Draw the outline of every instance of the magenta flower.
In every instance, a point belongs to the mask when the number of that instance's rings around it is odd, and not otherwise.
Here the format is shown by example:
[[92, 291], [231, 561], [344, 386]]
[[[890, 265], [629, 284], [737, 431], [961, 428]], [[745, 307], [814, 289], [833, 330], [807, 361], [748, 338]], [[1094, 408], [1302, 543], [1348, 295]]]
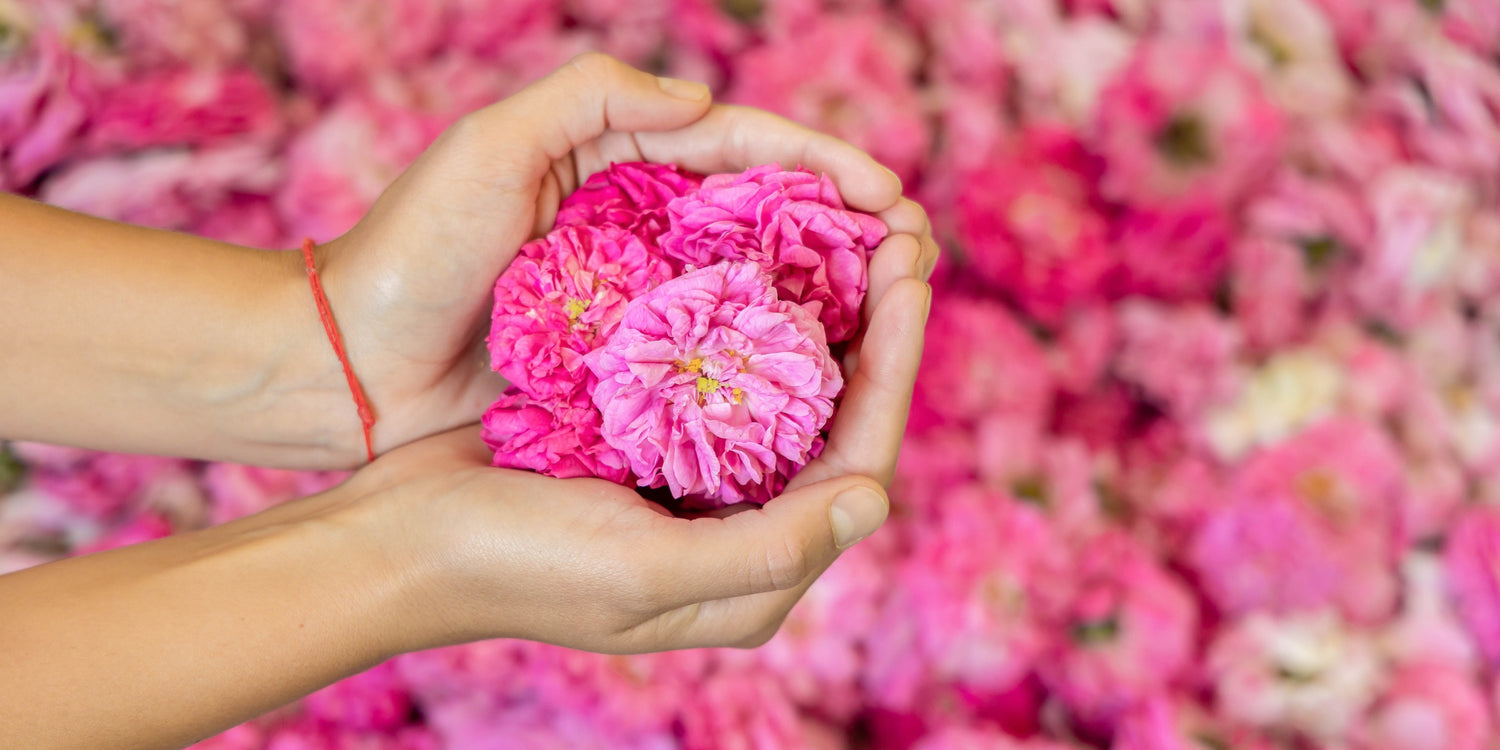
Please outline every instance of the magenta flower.
[[628, 231], [654, 246], [670, 225], [666, 207], [672, 200], [696, 191], [702, 182], [702, 178], [682, 171], [677, 166], [635, 162], [612, 165], [604, 171], [594, 174], [562, 202], [555, 222], [556, 226], [580, 226], [613, 227]]
[[581, 388], [569, 398], [538, 402], [512, 388], [491, 406], [482, 419], [482, 438], [495, 453], [494, 466], [530, 470], [561, 478], [597, 477], [624, 484], [628, 476], [625, 458], [617, 450], [605, 443], [600, 434], [601, 415]]
[[617, 228], [564, 227], [528, 244], [496, 283], [493, 323], [489, 341], [493, 367], [521, 390], [536, 399], [564, 398], [584, 388], [588, 373], [580, 360], [614, 330], [630, 301], [671, 276], [668, 264], [650, 252], [639, 237]]
[[867, 263], [870, 253], [886, 235], [886, 226], [874, 217], [845, 209], [844, 202], [829, 178], [804, 171], [783, 171], [776, 165], [768, 165], [734, 175], [716, 175], [706, 178], [699, 192], [677, 199], [668, 205], [672, 229], [662, 240], [663, 254], [694, 269], [725, 260], [751, 260], [773, 276], [779, 297], [802, 305], [824, 325], [829, 342], [836, 343], [850, 339], [859, 327], [859, 310], [868, 284]]
[[641, 486], [666, 487], [690, 504], [710, 507], [746, 501], [764, 502], [781, 489], [786, 477], [808, 461], [843, 383], [821, 329], [803, 307], [778, 299], [769, 278], [753, 263], [720, 263], [671, 280], [631, 303], [617, 331], [585, 361], [599, 381], [592, 397], [603, 414], [603, 439], [624, 453]]

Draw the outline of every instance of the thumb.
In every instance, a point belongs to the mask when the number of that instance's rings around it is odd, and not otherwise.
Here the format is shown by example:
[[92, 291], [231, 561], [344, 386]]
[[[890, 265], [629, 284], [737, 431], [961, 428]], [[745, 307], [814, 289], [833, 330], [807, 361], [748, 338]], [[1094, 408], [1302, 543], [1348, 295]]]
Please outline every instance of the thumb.
[[672, 558], [667, 564], [680, 573], [691, 571], [692, 575], [677, 575], [676, 580], [691, 582], [680, 592], [685, 601], [700, 601], [795, 589], [822, 573], [844, 549], [873, 533], [886, 519], [890, 506], [883, 488], [871, 478], [853, 475], [828, 479], [790, 491], [760, 507], [724, 518], [704, 518], [680, 522], [677, 539], [661, 548]]
[[709, 109], [712, 94], [703, 83], [654, 76], [601, 53], [585, 53], [505, 100], [471, 115], [481, 131], [505, 135], [494, 144], [504, 159], [531, 179], [540, 178], [553, 163], [577, 147], [598, 137], [607, 130], [632, 131], [659, 131], [680, 128], [699, 120]]

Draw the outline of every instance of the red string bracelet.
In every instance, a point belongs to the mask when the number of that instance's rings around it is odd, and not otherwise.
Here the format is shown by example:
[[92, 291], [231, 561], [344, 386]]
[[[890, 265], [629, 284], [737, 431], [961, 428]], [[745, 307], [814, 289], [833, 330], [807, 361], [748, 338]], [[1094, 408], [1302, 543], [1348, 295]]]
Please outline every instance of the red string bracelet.
[[315, 243], [310, 237], [303, 240], [302, 250], [306, 268], [321, 321], [341, 365], [355, 402], [363, 430], [368, 459], [374, 461], [372, 431], [375, 421], [375, 416], [362, 388], [353, 371], [316, 268], [314, 257]]

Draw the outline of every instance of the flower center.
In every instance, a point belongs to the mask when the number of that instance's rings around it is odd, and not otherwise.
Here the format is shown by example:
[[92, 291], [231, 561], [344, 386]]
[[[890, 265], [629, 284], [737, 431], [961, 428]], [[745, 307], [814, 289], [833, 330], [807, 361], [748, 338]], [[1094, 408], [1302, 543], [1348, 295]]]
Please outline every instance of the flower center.
[[569, 299], [564, 306], [564, 309], [568, 315], [571, 322], [576, 322], [581, 315], [589, 308], [592, 300], [580, 299]]
[[1185, 113], [1172, 117], [1155, 135], [1155, 146], [1168, 160], [1181, 167], [1193, 167], [1205, 164], [1212, 160], [1213, 152], [1210, 145], [1207, 125], [1199, 116]]

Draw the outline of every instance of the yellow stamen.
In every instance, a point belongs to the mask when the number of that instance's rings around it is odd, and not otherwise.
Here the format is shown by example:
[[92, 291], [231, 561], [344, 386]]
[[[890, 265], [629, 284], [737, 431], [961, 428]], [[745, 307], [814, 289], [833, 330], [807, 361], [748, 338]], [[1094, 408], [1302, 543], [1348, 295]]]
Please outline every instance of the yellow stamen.
[[740, 404], [742, 397], [742, 389], [736, 387], [732, 389], [731, 394], [731, 399], [734, 404]]
[[696, 373], [701, 371], [702, 365], [702, 357], [692, 359], [688, 362], [684, 363], [680, 361], [676, 362], [678, 369], [683, 372], [691, 372]]
[[576, 322], [581, 315], [589, 308], [592, 300], [578, 299], [569, 299], [564, 308], [568, 315], [570, 320]]
[[697, 392], [700, 397], [716, 392], [721, 386], [720, 382], [716, 379], [700, 376], [697, 380]]

